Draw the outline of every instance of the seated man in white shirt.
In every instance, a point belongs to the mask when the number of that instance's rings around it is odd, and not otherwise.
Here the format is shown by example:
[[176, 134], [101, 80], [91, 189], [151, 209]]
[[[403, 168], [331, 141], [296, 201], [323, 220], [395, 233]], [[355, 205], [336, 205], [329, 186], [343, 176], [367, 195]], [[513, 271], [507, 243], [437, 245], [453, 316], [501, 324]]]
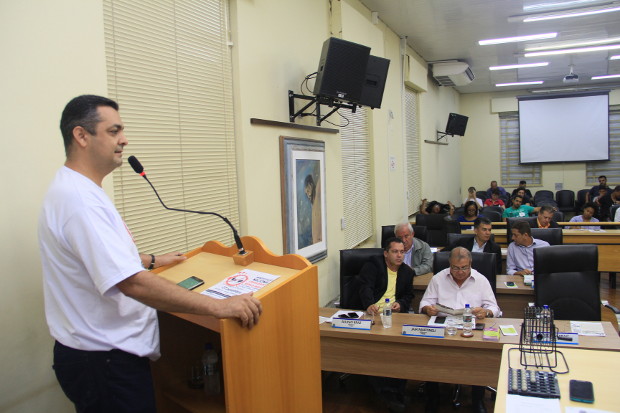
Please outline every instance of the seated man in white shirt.
[[[424, 313], [430, 316], [439, 315], [448, 315], [439, 312], [435, 305], [439, 303], [452, 308], [464, 308], [465, 304], [469, 304], [475, 317], [479, 320], [489, 317], [500, 317], [500, 310], [490, 284], [486, 277], [475, 270], [471, 268], [472, 257], [470, 251], [462, 247], [457, 247], [451, 251], [449, 259], [450, 267], [439, 272], [432, 278], [420, 303], [420, 313]], [[428, 395], [426, 412], [436, 411], [439, 403], [438, 383], [427, 383], [427, 391]], [[472, 386], [472, 409], [476, 412], [487, 412], [483, 401], [484, 393], [484, 387], [478, 386]]]
[[506, 270], [508, 275], [528, 275], [534, 273], [534, 266], [533, 249], [541, 247], [546, 247], [551, 244], [543, 240], [535, 239], [531, 236], [531, 229], [529, 223], [525, 221], [518, 221], [512, 225], [511, 229], [513, 242], [508, 246]]

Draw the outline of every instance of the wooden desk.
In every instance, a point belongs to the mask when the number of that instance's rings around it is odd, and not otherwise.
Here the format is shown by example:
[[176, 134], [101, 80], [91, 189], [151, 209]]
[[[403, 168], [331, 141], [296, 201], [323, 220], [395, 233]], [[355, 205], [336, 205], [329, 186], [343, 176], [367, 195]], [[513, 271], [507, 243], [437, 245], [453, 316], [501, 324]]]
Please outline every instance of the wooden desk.
[[[613, 351], [595, 351], [572, 348], [561, 348], [560, 350], [564, 355], [570, 369], [570, 373], [557, 375], [560, 391], [560, 403], [563, 413], [567, 406], [597, 409], [608, 411], [617, 411], [620, 403], [620, 396], [618, 396], [617, 379], [618, 370], [617, 366], [620, 366], [620, 353]], [[508, 372], [508, 349], [514, 346], [505, 345], [501, 357], [501, 365], [497, 389], [497, 396], [495, 404], [495, 413], [502, 413], [506, 411], [507, 382]], [[594, 404], [586, 404], [571, 401], [569, 397], [569, 383], [570, 379], [587, 380], [593, 382], [595, 400]], [[519, 352], [513, 350], [510, 354], [510, 362], [512, 367], [519, 366]]]
[[[482, 341], [482, 331], [475, 331], [473, 338], [465, 339], [459, 335], [442, 338], [411, 337], [401, 335], [402, 324], [426, 325], [429, 317], [423, 314], [393, 314], [393, 326], [388, 329], [383, 328], [378, 316], [375, 324], [370, 331], [332, 328], [330, 323], [320, 324], [321, 346], [321, 370], [429, 381], [497, 386], [503, 344], [518, 344], [519, 336], [500, 336], [499, 342]], [[607, 337], [580, 337], [580, 348], [605, 349], [620, 351], [620, 339], [610, 323], [603, 322]], [[519, 332], [522, 319], [486, 319], [486, 323], [491, 325], [497, 322], [504, 324], [512, 324]], [[337, 310], [333, 308], [319, 308], [319, 315], [330, 318]], [[555, 323], [561, 331], [569, 331], [569, 321], [559, 321]]]
[[[496, 281], [496, 298], [504, 317], [515, 318], [519, 318], [523, 316], [523, 309], [531, 302], [535, 300], [533, 287], [524, 285], [522, 276], [508, 275], [498, 275]], [[414, 277], [413, 286], [414, 291], [413, 310], [418, 312], [421, 299], [433, 275], [432, 273]], [[518, 288], [508, 288], [504, 283], [508, 281], [514, 281]]]
[[[606, 229], [602, 231], [594, 231], [575, 229], [563, 229], [563, 244], [595, 244], [598, 246], [599, 258], [599, 271], [604, 272], [620, 272], [620, 260], [616, 257], [620, 256], [620, 229]], [[505, 229], [493, 229], [491, 231], [495, 238], [495, 242], [505, 247], [507, 243], [507, 234]], [[467, 234], [473, 234], [473, 230], [463, 230], [462, 233]]]

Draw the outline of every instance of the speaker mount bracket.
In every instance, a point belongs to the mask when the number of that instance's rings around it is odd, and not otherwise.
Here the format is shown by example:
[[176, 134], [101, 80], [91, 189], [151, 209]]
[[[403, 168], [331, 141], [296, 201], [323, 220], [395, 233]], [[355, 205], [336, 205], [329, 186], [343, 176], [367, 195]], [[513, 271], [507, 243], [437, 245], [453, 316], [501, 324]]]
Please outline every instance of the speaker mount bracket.
[[[318, 126], [329, 117], [338, 110], [342, 108], [349, 109], [354, 113], [356, 112], [357, 104], [340, 102], [333, 98], [319, 95], [315, 96], [311, 96], [295, 94], [292, 90], [288, 90], [289, 112], [289, 121], [294, 123], [296, 118], [307, 116], [315, 116], [317, 126]], [[295, 99], [310, 101], [299, 110], [295, 111]], [[333, 109], [323, 116], [321, 115], [320, 105], [326, 105]], [[305, 111], [315, 104], [315, 109], [311, 112], [307, 112]]]
[[[437, 131], [436, 132], [436, 139], [435, 141], [429, 140], [425, 140], [426, 143], [441, 145], [448, 145], [447, 139], [446, 136], [454, 136], [445, 132]], [[446, 142], [441, 142], [441, 138], [442, 139], [446, 138]]]

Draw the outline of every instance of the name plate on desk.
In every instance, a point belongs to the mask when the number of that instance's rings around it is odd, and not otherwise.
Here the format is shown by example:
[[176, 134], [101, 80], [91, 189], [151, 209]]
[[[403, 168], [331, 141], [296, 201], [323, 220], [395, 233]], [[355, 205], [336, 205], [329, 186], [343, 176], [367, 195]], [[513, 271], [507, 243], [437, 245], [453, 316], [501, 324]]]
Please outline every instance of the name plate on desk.
[[444, 338], [444, 327], [437, 327], [414, 325], [408, 325], [406, 324], [402, 326], [402, 334], [409, 336], [429, 337], [436, 338]]
[[367, 330], [371, 330], [372, 320], [368, 319], [356, 319], [338, 318], [334, 317], [332, 320], [332, 327], [339, 328], [354, 329]]

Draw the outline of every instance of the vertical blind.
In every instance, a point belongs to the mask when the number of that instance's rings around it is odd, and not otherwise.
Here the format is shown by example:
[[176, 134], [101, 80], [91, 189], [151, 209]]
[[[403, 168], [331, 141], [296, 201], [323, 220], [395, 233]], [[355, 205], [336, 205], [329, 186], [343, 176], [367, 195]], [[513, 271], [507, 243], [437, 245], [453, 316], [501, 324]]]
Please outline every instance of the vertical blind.
[[598, 176], [603, 175], [607, 176], [608, 184], [610, 186], [620, 185], [620, 106], [612, 106], [609, 113], [610, 153], [610, 160], [603, 162], [591, 162], [586, 164], [586, 186], [598, 185]]
[[501, 185], [507, 187], [517, 187], [520, 180], [526, 180], [528, 186], [541, 185], [541, 166], [538, 164], [529, 164], [523, 165], [519, 164], [519, 122], [518, 113], [514, 112], [500, 113], [500, 138], [501, 142], [500, 149]]
[[419, 94], [410, 88], [405, 88], [406, 132], [407, 178], [407, 202], [408, 214], [412, 215], [417, 212], [417, 208], [421, 202], [421, 179], [420, 152], [417, 100]]
[[344, 231], [344, 248], [352, 248], [372, 236], [372, 197], [370, 163], [370, 145], [368, 127], [368, 109], [359, 107], [356, 113], [347, 113], [349, 124], [341, 129], [342, 170], [343, 182], [343, 205], [344, 217], [346, 225]]
[[[153, 2], [142, 0], [104, 0], [104, 16], [109, 96], [119, 102], [129, 144], [125, 149], [125, 156], [136, 155], [167, 206], [177, 208], [217, 212], [225, 216], [235, 225], [239, 223], [230, 53], [228, 42], [228, 17], [227, 2], [220, 0], [189, 0], [181, 2]], [[233, 241], [230, 228], [217, 217], [168, 211], [163, 208], [147, 183], [126, 164], [114, 172], [114, 190], [115, 204], [131, 230], [141, 252], [160, 253], [172, 250], [188, 251], [214, 239], [230, 245]]]

